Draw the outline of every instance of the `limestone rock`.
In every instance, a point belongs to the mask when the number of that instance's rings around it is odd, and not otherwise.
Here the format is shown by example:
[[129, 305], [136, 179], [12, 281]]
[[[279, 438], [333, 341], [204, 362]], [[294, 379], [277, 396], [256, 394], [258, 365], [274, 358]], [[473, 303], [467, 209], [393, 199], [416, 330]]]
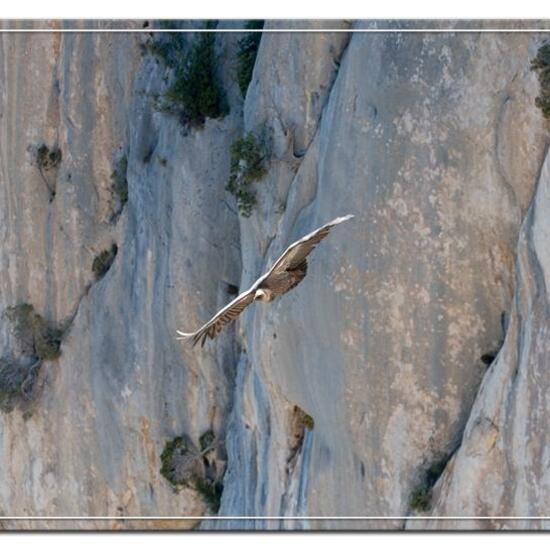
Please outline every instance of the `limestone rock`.
[[[354, 222], [337, 230], [312, 256], [307, 279], [295, 292], [268, 306], [248, 309], [241, 326], [245, 351], [238, 368], [235, 407], [228, 435], [229, 467], [220, 513], [224, 515], [403, 516], [409, 514], [409, 498], [422, 473], [436, 457], [457, 447], [485, 369], [480, 357], [499, 346], [512, 301], [513, 269], [516, 241], [543, 160], [545, 125], [533, 102], [538, 87], [528, 65], [541, 39], [532, 35], [444, 34], [356, 34], [352, 35], [309, 146], [294, 173], [286, 172], [284, 186], [276, 168], [263, 183], [258, 216], [241, 223], [243, 250], [243, 281], [247, 282], [272, 261], [295, 238], [336, 215], [356, 214]], [[289, 429], [287, 409], [296, 403], [315, 419], [315, 427], [295, 470], [289, 474], [285, 466], [289, 451], [280, 442]], [[387, 528], [402, 526], [405, 522], [305, 521], [296, 523], [261, 520], [217, 522], [220, 527]], [[288, 188], [285, 211], [265, 228], [278, 200], [274, 190]], [[249, 89], [244, 110], [259, 119], [269, 117], [248, 103], [259, 93]], [[297, 63], [286, 55], [278, 70], [291, 72]], [[292, 102], [279, 108], [280, 118], [297, 108]], [[255, 72], [254, 86], [263, 79]], [[278, 57], [270, 55], [271, 67]]]
[[534, 518], [547, 516], [548, 505], [547, 421], [548, 401], [547, 374], [550, 364], [550, 298], [548, 292], [550, 285], [550, 257], [548, 244], [550, 239], [550, 155], [547, 155], [540, 177], [536, 194], [527, 214], [520, 233], [515, 272], [515, 289], [510, 321], [503, 347], [485, 376], [470, 415], [460, 447], [434, 491], [433, 508], [428, 515], [441, 516], [475, 516], [496, 517], [490, 520], [416, 520], [408, 522], [407, 527], [428, 529], [436, 527], [450, 529], [548, 529], [550, 522]]
[[[544, 369], [548, 366], [549, 202], [548, 159], [541, 174], [549, 128], [534, 104], [539, 85], [528, 65], [545, 37], [539, 34], [445, 33], [356, 33], [351, 21], [293, 23], [342, 29], [343, 33], [264, 33], [244, 103], [234, 75], [239, 34], [216, 36], [217, 72], [229, 104], [229, 115], [190, 129], [154, 105], [174, 74], [143, 47], [148, 34], [0, 34], [0, 313], [25, 302], [56, 326], [65, 326], [59, 358], [42, 362], [39, 393], [31, 411], [0, 412], [0, 511], [2, 516], [90, 516], [116, 518], [72, 521], [3, 520], [2, 528], [182, 528], [195, 526], [208, 509], [193, 490], [174, 491], [158, 471], [164, 443], [185, 432], [194, 441], [211, 428], [224, 444], [217, 459], [226, 466], [220, 516], [409, 516], [411, 493], [437, 456], [455, 453], [433, 489], [433, 514], [539, 514], [548, 507], [544, 435], [547, 431]], [[258, 276], [292, 241], [336, 216], [351, 213], [356, 219], [339, 227], [312, 253], [305, 282], [273, 304], [250, 306], [236, 323], [201, 350], [175, 341], [175, 329], [194, 330]], [[226, 192], [231, 142], [252, 130], [270, 145], [268, 173], [254, 185], [258, 203], [249, 219], [238, 219], [232, 197]], [[403, 528], [406, 520], [229, 520], [203, 521], [201, 528]], [[40, 145], [61, 150], [61, 161], [43, 177], [36, 163]], [[114, 192], [112, 174], [126, 157], [127, 202]], [[9, 323], [0, 321], [0, 360], [15, 352]], [[92, 266], [116, 245], [116, 252], [98, 276]], [[497, 352], [506, 333], [506, 342], [488, 371], [481, 358]], [[408, 521], [406, 527], [441, 525], [425, 519]], [[309, 419], [307, 428], [297, 421], [296, 410]], [[123, 520], [123, 515], [161, 519]], [[487, 526], [474, 522], [450, 527]], [[271, 21], [266, 29], [288, 25]]]

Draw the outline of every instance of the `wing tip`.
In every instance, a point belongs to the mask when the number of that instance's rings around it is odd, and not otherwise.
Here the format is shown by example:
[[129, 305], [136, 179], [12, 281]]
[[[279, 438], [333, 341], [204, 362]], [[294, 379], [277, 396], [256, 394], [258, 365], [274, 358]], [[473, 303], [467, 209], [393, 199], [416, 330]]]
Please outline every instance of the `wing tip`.
[[348, 214], [343, 216], [342, 216], [335, 219], [330, 223], [338, 224], [343, 222], [354, 218], [356, 216], [352, 214]]
[[200, 340], [201, 344], [201, 347], [204, 347], [207, 337], [213, 338], [206, 332], [202, 331], [204, 332], [199, 331], [192, 333], [185, 333], [176, 329], [177, 335], [175, 340], [183, 341], [192, 340], [192, 347], [195, 347]]
[[181, 331], [177, 330], [176, 331], [177, 334], [176, 339], [179, 340], [186, 340], [191, 338], [196, 334], [194, 333], [185, 333]]

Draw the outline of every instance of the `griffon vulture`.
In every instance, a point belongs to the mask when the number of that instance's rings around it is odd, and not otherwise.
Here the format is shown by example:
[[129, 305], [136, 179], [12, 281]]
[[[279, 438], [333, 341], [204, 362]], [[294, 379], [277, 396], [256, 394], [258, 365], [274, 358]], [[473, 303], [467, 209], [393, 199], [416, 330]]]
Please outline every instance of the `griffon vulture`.
[[179, 339], [192, 339], [193, 346], [200, 342], [203, 347], [207, 338], [213, 339], [228, 324], [235, 320], [246, 307], [255, 301], [270, 302], [297, 286], [305, 278], [307, 271], [307, 257], [317, 244], [327, 236], [333, 227], [354, 217], [353, 215], [347, 215], [335, 219], [313, 231], [289, 246], [266, 273], [261, 276], [250, 288], [238, 296], [195, 332], [189, 333], [178, 331]]

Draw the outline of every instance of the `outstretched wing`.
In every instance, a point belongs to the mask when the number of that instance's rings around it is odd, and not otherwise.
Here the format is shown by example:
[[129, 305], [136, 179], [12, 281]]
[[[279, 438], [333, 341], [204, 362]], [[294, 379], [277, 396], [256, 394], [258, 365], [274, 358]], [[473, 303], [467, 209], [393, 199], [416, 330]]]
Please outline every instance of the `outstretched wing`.
[[185, 333], [180, 331], [176, 331], [179, 336], [177, 339], [192, 339], [194, 347], [201, 340], [201, 347], [203, 347], [207, 338], [213, 339], [225, 326], [235, 320], [246, 307], [254, 301], [255, 291], [255, 286], [242, 293], [226, 306], [222, 309], [204, 325], [199, 329], [192, 333]]
[[302, 263], [315, 247], [320, 242], [327, 236], [332, 228], [337, 225], [354, 217], [353, 215], [348, 215], [334, 219], [290, 245], [276, 261], [269, 271], [262, 277], [262, 280], [269, 279], [270, 276], [295, 269]]

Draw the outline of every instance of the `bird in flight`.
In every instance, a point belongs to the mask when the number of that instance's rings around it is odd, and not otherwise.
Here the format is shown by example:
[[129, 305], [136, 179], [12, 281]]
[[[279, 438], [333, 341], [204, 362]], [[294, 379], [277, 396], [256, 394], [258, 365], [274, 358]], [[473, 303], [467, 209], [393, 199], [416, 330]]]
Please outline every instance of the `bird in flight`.
[[223, 328], [237, 318], [246, 307], [255, 301], [270, 302], [294, 288], [303, 280], [307, 272], [307, 257], [319, 242], [325, 238], [333, 227], [354, 217], [353, 215], [347, 215], [335, 219], [322, 226], [290, 245], [267, 272], [257, 279], [251, 287], [238, 296], [195, 332], [189, 333], [177, 331], [179, 340], [192, 339], [193, 346], [200, 342], [203, 347], [207, 338], [214, 339]]

